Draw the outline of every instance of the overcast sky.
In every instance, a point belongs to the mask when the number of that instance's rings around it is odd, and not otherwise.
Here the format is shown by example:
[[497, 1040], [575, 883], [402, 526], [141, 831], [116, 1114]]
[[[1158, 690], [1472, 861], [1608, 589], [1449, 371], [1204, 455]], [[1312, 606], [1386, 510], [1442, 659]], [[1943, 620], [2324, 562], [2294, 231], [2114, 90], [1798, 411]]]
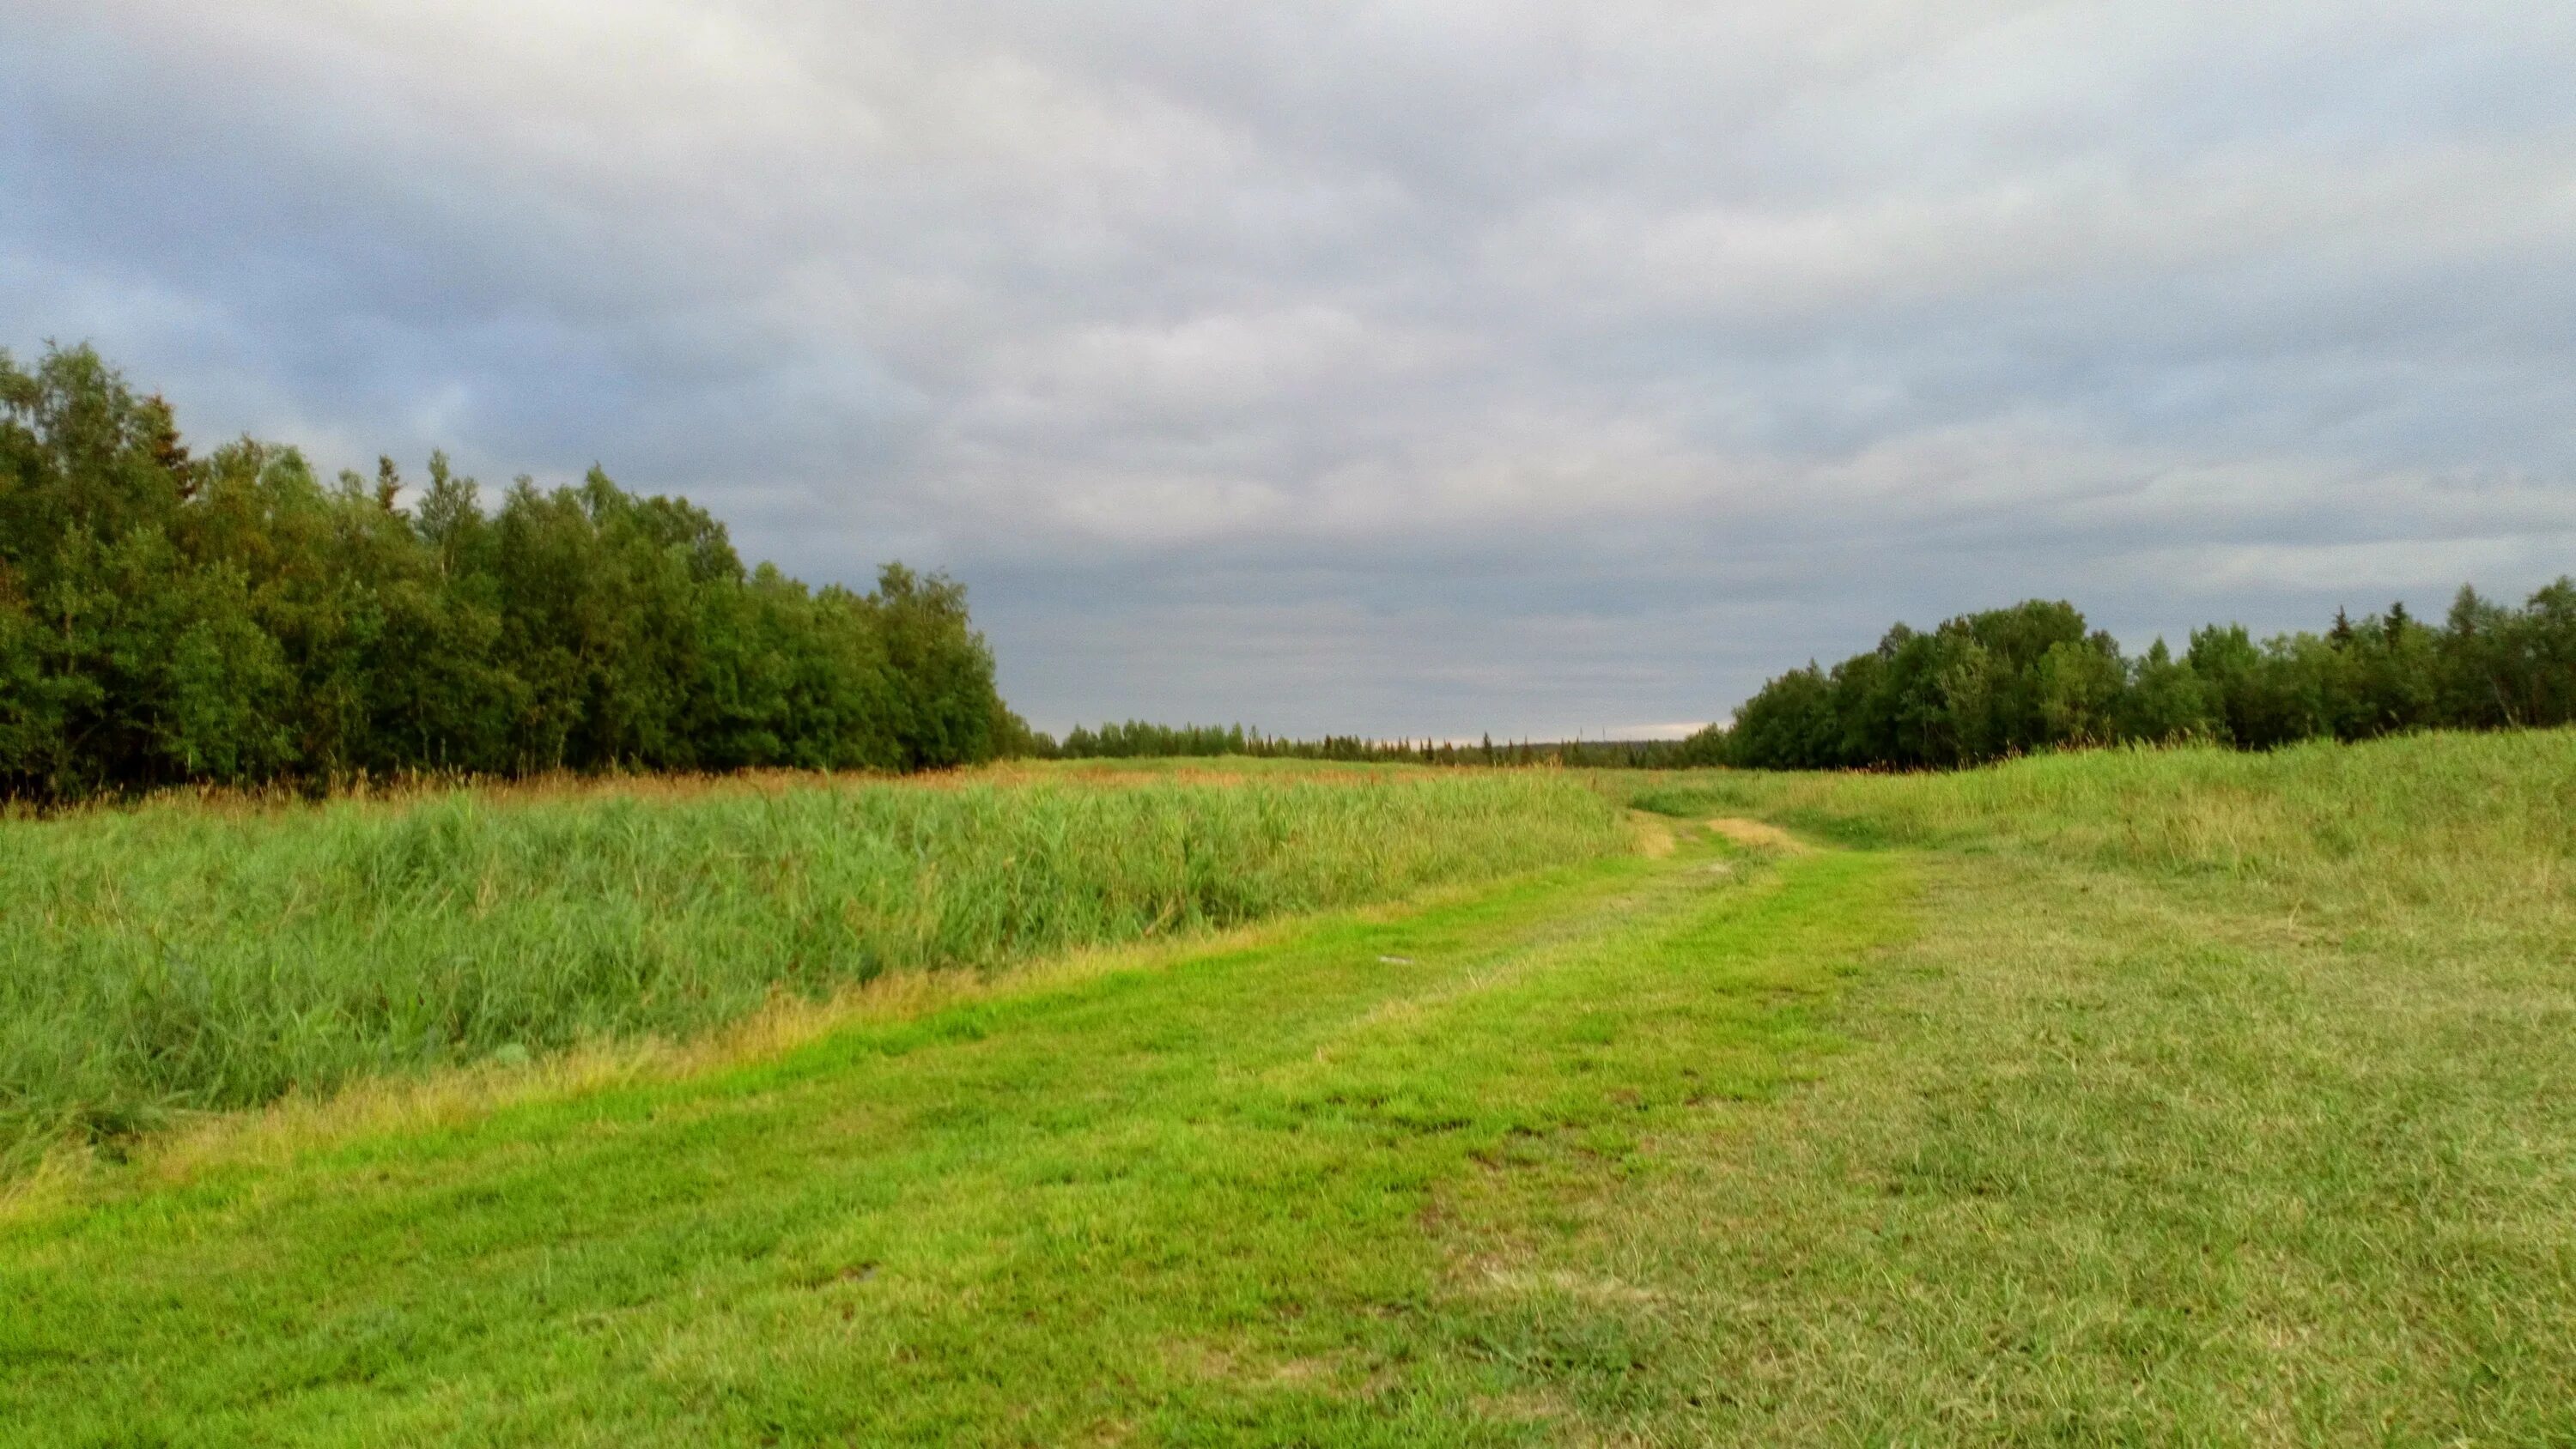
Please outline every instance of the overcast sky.
[[1721, 718], [1770, 672], [1868, 647], [1882, 629], [2036, 595], [2072, 598], [2131, 644], [2223, 617], [2270, 631], [2401, 598], [2436, 613], [2462, 580], [2515, 597], [2576, 564], [2576, 4], [2534, 3], [1510, 3], [1359, 6], [1035, 0], [140, 3], [13, 0], [0, 15], [0, 346], [92, 340], [206, 439], [244, 431], [303, 444], [326, 469], [447, 449], [471, 473], [567, 482], [595, 459], [630, 488], [688, 493], [730, 522], [740, 546], [810, 580], [864, 581], [890, 556], [959, 575], [999, 656], [1005, 693], [1042, 727], [1134, 715], [1392, 735], [1600, 735]]

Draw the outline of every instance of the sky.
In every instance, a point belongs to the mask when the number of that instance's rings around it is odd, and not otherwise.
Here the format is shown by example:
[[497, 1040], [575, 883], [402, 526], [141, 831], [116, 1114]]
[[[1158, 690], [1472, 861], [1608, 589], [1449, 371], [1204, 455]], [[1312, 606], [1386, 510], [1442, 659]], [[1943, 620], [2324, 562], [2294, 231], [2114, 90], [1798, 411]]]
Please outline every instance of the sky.
[[91, 341], [207, 441], [244, 432], [299, 444], [326, 470], [446, 451], [487, 484], [571, 481], [595, 461], [630, 489], [684, 493], [729, 522], [739, 548], [811, 581], [864, 583], [890, 557], [962, 578], [1010, 700], [1043, 729], [1129, 716], [1402, 737], [1638, 736], [1723, 718], [1770, 673], [1867, 649], [1884, 629], [2033, 597], [2070, 598], [2133, 647], [2221, 618], [2271, 632], [2403, 600], [2436, 614], [2462, 582], [2515, 599], [2576, 563], [2576, 5], [2537, 3], [1884, 3], [1880, 0], [1234, 5], [1042, 0], [457, 0], [437, 5], [308, 0], [14, 0], [0, 16], [0, 347]]

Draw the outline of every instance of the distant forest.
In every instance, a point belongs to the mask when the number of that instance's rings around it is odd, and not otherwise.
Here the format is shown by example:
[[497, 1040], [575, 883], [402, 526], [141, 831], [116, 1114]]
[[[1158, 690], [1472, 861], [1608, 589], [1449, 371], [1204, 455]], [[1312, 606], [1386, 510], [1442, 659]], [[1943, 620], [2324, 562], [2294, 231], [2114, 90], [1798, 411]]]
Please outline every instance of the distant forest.
[[1695, 761], [1758, 768], [1936, 768], [1969, 765], [2042, 749], [2134, 742], [2208, 741], [2257, 750], [2317, 738], [2359, 739], [2423, 728], [2491, 729], [2558, 726], [2576, 721], [2576, 579], [2561, 577], [2515, 609], [2462, 588], [2440, 626], [2420, 622], [2401, 603], [2356, 621], [2340, 611], [2324, 633], [2293, 632], [2256, 642], [2240, 624], [2202, 628], [2177, 655], [2160, 639], [2133, 659], [2068, 603], [2036, 601], [1952, 619], [1927, 632], [1896, 625], [1875, 648], [1825, 670], [1814, 663], [1773, 679], [1737, 711], [1731, 729], [1704, 731], [1684, 751]]
[[1240, 724], [1171, 726], [1139, 721], [1073, 728], [1060, 743], [1041, 733], [1031, 738], [1029, 754], [1066, 759], [1179, 758], [1227, 756], [1361, 762], [1466, 765], [1564, 764], [1597, 767], [1653, 768], [1684, 762], [1682, 740], [1495, 742], [1489, 735], [1476, 745], [1444, 741], [1373, 740], [1357, 736], [1327, 735], [1314, 741], [1272, 736]]
[[2358, 739], [2422, 728], [2498, 729], [2576, 724], [2576, 579], [2561, 577], [2515, 609], [2462, 588], [2441, 626], [2419, 622], [2401, 603], [2357, 621], [2340, 612], [2323, 634], [2296, 632], [2256, 642], [2240, 624], [2199, 629], [2179, 656], [2160, 639], [2134, 659], [2067, 602], [2038, 601], [1954, 618], [1927, 632], [1896, 624], [1876, 647], [1828, 669], [1812, 664], [1770, 680], [1732, 719], [1679, 741], [1586, 741], [1465, 745], [1328, 736], [1319, 742], [1273, 738], [1240, 726], [1164, 726], [1138, 722], [1074, 729], [1060, 744], [1037, 736], [1036, 752], [1071, 758], [1240, 755], [1464, 765], [1555, 764], [1627, 768], [1912, 769], [1961, 767], [2043, 750], [2129, 743], [2209, 742], [2259, 750], [2315, 738]]
[[474, 484], [434, 455], [423, 487], [408, 495], [394, 463], [324, 483], [295, 449], [243, 438], [198, 457], [182, 440], [170, 410], [84, 348], [52, 349], [29, 371], [0, 350], [0, 796], [55, 801], [183, 783], [314, 784], [413, 772], [507, 775], [553, 770], [720, 770], [759, 766], [912, 769], [972, 763], [1023, 747], [1027, 730], [998, 699], [989, 648], [971, 627], [961, 586], [889, 563], [871, 593], [809, 588], [766, 564], [747, 570], [718, 521], [683, 499], [629, 495], [596, 468], [579, 487], [541, 490], [523, 476], [487, 511]]

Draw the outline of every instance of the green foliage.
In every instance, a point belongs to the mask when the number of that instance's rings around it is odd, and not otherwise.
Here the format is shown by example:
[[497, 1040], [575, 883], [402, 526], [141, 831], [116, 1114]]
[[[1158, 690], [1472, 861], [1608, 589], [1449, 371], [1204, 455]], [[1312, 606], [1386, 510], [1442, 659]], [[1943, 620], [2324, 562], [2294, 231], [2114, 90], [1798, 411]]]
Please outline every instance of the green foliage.
[[1714, 762], [1686, 756], [1681, 740], [1591, 740], [1497, 743], [1487, 735], [1479, 745], [1463, 746], [1449, 741], [1374, 740], [1359, 736], [1328, 735], [1311, 741], [1271, 735], [1238, 724], [1166, 726], [1141, 720], [1074, 728], [1060, 744], [1043, 735], [1032, 736], [1029, 748], [1005, 753], [1065, 759], [1206, 758], [1228, 756], [1251, 758], [1436, 765], [1563, 766], [1606, 768], [1655, 768]]
[[1660, 784], [1629, 792], [1625, 803], [1633, 809], [1678, 819], [1700, 820], [1745, 809], [1749, 798], [1739, 787], [1736, 777], [1697, 777], [1682, 783]]
[[1256, 728], [1191, 724], [1175, 727], [1140, 721], [1105, 723], [1096, 730], [1078, 725], [1046, 754], [1065, 759], [1204, 758], [1231, 756], [1251, 758], [1388, 763], [1468, 763], [1474, 753], [1436, 742], [1380, 741], [1354, 736], [1327, 735], [1316, 741], [1269, 736]]
[[[2239, 752], [2212, 747], [2071, 752], [1947, 774], [1720, 774], [1626, 779], [1678, 814], [1667, 856], [1621, 855], [1196, 946], [1087, 955], [993, 981], [887, 993], [696, 1052], [606, 1051], [558, 1068], [492, 1051], [489, 1066], [197, 1133], [0, 1192], [0, 1438], [14, 1445], [1084, 1444], [2557, 1445], [2576, 1443], [2575, 1099], [2565, 1089], [2576, 915], [2576, 731], [2522, 731]], [[1799, 827], [1805, 850], [1739, 850], [1691, 818], [1722, 808]], [[436, 863], [417, 841], [375, 857], [388, 880]], [[1313, 771], [1389, 789], [1403, 771]]]
[[2326, 634], [2295, 633], [2256, 643], [2240, 624], [2196, 630], [2179, 658], [2160, 639], [2133, 661], [2067, 603], [2038, 601], [1953, 619], [1925, 634], [1897, 624], [1874, 650], [1825, 670], [1812, 663], [1774, 678], [1738, 711], [1730, 729], [1713, 727], [1685, 743], [1678, 762], [1778, 769], [1957, 767], [2058, 747], [2207, 740], [2260, 750], [2316, 738], [2355, 740], [2419, 729], [2551, 726], [2576, 722], [2576, 580], [2560, 579], [2517, 610], [2500, 608], [2463, 589], [2443, 629], [2427, 628], [2399, 605], [2357, 621], [2341, 610]]
[[413, 772], [506, 775], [553, 769], [940, 768], [1030, 749], [1031, 736], [997, 697], [990, 652], [971, 626], [960, 584], [887, 564], [873, 593], [809, 588], [765, 565], [747, 572], [718, 520], [682, 499], [629, 495], [595, 467], [578, 487], [542, 490], [523, 477], [487, 513], [476, 484], [433, 455], [416, 506], [406, 511], [395, 464], [323, 484], [295, 450], [242, 439], [199, 459], [181, 442], [168, 409], [82, 348], [52, 350], [30, 371], [0, 353], [0, 795], [52, 802], [181, 783], [331, 782]]
[[1216, 927], [1616, 851], [1626, 840], [1617, 810], [1575, 778], [1539, 776], [1389, 778], [1376, 773], [1338, 779], [1254, 778], [1235, 785], [922, 789], [886, 783], [765, 790], [688, 784], [528, 800], [464, 790], [393, 805], [356, 801], [252, 811], [166, 798], [137, 807], [0, 823], [0, 1161], [40, 1140], [111, 1138], [179, 1110], [238, 1107], [363, 1077], [642, 1033], [684, 1033], [742, 1016], [780, 992], [816, 998], [892, 971], [997, 967], [1071, 946]]
[[1190, 725], [1174, 727], [1140, 721], [1105, 723], [1096, 730], [1076, 725], [1053, 753], [1065, 759], [1102, 758], [1251, 756], [1274, 749], [1274, 742], [1238, 724], [1226, 727]]

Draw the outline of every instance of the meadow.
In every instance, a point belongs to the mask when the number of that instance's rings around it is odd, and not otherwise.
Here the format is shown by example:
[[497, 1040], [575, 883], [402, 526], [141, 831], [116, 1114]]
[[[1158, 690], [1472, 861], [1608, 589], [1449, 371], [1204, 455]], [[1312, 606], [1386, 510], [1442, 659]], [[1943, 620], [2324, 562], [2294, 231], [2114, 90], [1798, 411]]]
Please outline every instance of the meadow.
[[741, 1018], [780, 996], [814, 1000], [893, 972], [997, 970], [1049, 951], [1240, 925], [1272, 915], [1388, 899], [1430, 884], [1475, 880], [1623, 848], [1617, 812], [1579, 784], [1530, 776], [1414, 778], [1357, 771], [1224, 779], [1144, 778], [1109, 786], [1003, 771], [960, 786], [804, 777], [456, 790], [323, 806], [165, 797], [140, 809], [89, 809], [0, 827], [0, 1167], [68, 1143], [111, 1149], [178, 1117], [498, 1056], [507, 1062], [633, 1036], [682, 1037]]
[[[45, 838], [53, 859], [157, 860], [202, 837], [175, 901], [219, 859], [373, 860], [412, 829], [505, 839], [549, 912], [620, 897], [645, 920], [689, 865], [641, 846], [540, 891], [533, 882], [622, 838], [803, 810], [787, 841], [865, 809], [1009, 834], [1013, 812], [1098, 812], [1108, 857], [1152, 822], [1203, 810], [1279, 878], [1267, 910], [1157, 923], [1178, 889], [1005, 948], [879, 958], [877, 979], [792, 1009], [752, 1003], [685, 1054], [604, 1059], [594, 1044], [443, 1069], [413, 1059], [342, 1090], [124, 1136], [123, 1161], [49, 1159], [0, 1209], [0, 1420], [25, 1444], [1699, 1444], [2536, 1444], [2576, 1437], [2576, 1102], [2565, 1082], [2576, 1017], [2576, 732], [2318, 743], [2261, 755], [2185, 748], [2054, 755], [1944, 776], [1148, 769], [1030, 770], [964, 788], [428, 801], [231, 817], [185, 807], [0, 827]], [[1329, 861], [1275, 861], [1255, 825], [1272, 800], [1293, 836], [1296, 812], [1343, 812]], [[247, 940], [291, 895], [217, 919]], [[1189, 878], [1166, 847], [1149, 879]]]

